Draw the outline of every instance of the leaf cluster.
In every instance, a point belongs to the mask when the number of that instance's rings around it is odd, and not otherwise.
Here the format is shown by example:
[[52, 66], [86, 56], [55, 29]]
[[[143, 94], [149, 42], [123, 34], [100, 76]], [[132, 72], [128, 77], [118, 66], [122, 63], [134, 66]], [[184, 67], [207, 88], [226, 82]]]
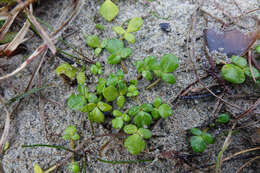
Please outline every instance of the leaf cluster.
[[154, 76], [155, 76], [170, 84], [174, 84], [176, 80], [175, 81], [175, 77], [171, 73], [177, 69], [179, 65], [178, 59], [175, 55], [171, 54], [166, 54], [160, 59], [160, 63], [158, 63], [156, 57], [152, 56], [150, 56], [146, 57], [143, 61], [137, 61], [136, 64], [137, 71], [142, 75], [142, 77], [148, 80], [152, 80]]
[[64, 130], [62, 138], [65, 140], [72, 140], [76, 141], [74, 140], [79, 140], [80, 138], [79, 133], [78, 135], [77, 130], [75, 126], [71, 125], [70, 125]]
[[96, 62], [96, 64], [92, 64], [90, 70], [93, 75], [95, 75], [100, 74], [98, 75], [102, 74], [103, 71], [101, 66], [100, 62]]
[[95, 49], [94, 51], [94, 55], [97, 56], [101, 53], [102, 49], [104, 49], [106, 47], [107, 41], [105, 38], [102, 42], [101, 42], [98, 37], [99, 36], [93, 35], [89, 35], [87, 36], [86, 37], [86, 41], [88, 46]]
[[[224, 79], [234, 84], [240, 84], [244, 82], [247, 76], [252, 78], [253, 76], [249, 67], [246, 59], [242, 57], [236, 56], [232, 56], [232, 64], [226, 64], [222, 67], [221, 72]], [[252, 67], [252, 71], [256, 80], [257, 83], [260, 83], [260, 72], [254, 67]]]

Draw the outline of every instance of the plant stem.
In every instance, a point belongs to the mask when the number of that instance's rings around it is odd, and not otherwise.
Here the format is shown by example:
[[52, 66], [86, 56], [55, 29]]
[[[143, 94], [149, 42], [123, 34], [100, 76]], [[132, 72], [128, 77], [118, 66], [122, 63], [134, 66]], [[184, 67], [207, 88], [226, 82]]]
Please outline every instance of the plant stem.
[[127, 164], [140, 163], [147, 162], [151, 162], [155, 159], [151, 159], [139, 160], [131, 160], [123, 161], [125, 160], [113, 161], [106, 160], [99, 158], [97, 158], [97, 160], [104, 163], [117, 164]]
[[[73, 140], [70, 140], [70, 145], [72, 150], [76, 149], [75, 148], [75, 145]], [[74, 156], [73, 154], [72, 161], [73, 163], [74, 161]]]
[[120, 64], [121, 62], [121, 67], [124, 73], [127, 74], [128, 72], [126, 67], [123, 61], [121, 59]]
[[145, 88], [147, 90], [153, 87], [162, 80], [161, 79], [160, 77], [159, 79], [158, 79], [151, 84]]

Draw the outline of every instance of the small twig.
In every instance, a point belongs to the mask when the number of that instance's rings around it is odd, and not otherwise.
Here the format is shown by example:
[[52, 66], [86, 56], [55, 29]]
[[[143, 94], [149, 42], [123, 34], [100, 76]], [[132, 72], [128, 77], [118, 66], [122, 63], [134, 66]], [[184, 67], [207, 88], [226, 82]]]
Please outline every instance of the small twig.
[[121, 160], [117, 161], [112, 161], [106, 160], [99, 158], [97, 158], [97, 160], [104, 163], [115, 164], [129, 164], [140, 163], [147, 162], [151, 162], [155, 159], [151, 159], [139, 160], [140, 159], [136, 160], [131, 160], [125, 161]]
[[249, 107], [250, 108], [245, 111], [240, 115], [236, 118], [237, 121], [244, 117], [254, 109], [260, 104], [260, 98], [258, 98], [258, 99], [254, 104]]
[[0, 102], [4, 108], [6, 113], [6, 117], [5, 122], [4, 130], [1, 137], [0, 144], [0, 155], [2, 155], [3, 148], [7, 140], [9, 132], [10, 126], [10, 114], [1, 95], [0, 96]]
[[159, 78], [151, 84], [145, 88], [147, 90], [153, 87], [162, 80], [160, 79], [162, 78]]
[[257, 156], [253, 158], [248, 161], [239, 168], [236, 172], [236, 173], [240, 173], [242, 170], [244, 168], [254, 161], [258, 159], [260, 159], [260, 156]]
[[251, 50], [249, 50], [248, 53], [248, 60], [250, 71], [250, 72], [252, 75], [252, 77], [255, 83], [256, 83], [255, 75], [252, 69], [252, 57]]
[[129, 73], [128, 72], [126, 67], [123, 61], [122, 60], [120, 61], [121, 67], [122, 69], [125, 74]]

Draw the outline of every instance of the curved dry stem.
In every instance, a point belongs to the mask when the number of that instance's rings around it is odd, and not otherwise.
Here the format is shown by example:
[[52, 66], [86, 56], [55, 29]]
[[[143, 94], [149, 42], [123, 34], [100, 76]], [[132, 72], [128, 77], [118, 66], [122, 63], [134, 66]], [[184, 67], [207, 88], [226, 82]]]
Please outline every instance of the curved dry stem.
[[258, 156], [254, 157], [253, 159], [251, 159], [241, 166], [236, 172], [236, 173], [240, 173], [242, 170], [244, 168], [254, 161], [258, 159], [260, 159], [260, 156]]
[[10, 114], [5, 104], [4, 105], [4, 101], [1, 95], [0, 98], [0, 102], [3, 106], [6, 112], [6, 116], [4, 129], [0, 142], [0, 155], [2, 154], [1, 150], [2, 151], [5, 144], [7, 140], [9, 132], [10, 126]]

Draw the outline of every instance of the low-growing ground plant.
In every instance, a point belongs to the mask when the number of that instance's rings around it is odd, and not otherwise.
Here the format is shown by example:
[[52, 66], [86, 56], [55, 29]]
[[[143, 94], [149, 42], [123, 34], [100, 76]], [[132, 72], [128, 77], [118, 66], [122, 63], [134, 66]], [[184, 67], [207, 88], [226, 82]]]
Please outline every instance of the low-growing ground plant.
[[90, 70], [93, 75], [98, 75], [96, 74], [101, 75], [103, 71], [102, 69], [104, 68], [102, 68], [100, 63], [98, 61], [96, 64], [92, 64], [90, 68]]
[[118, 14], [119, 10], [117, 6], [118, 5], [116, 5], [110, 0], [105, 0], [103, 4], [101, 6], [99, 10], [100, 13], [102, 17], [103, 17], [108, 21], [112, 21]]
[[107, 41], [105, 38], [101, 43], [100, 41], [98, 37], [99, 36], [93, 35], [89, 35], [87, 36], [86, 37], [86, 41], [88, 46], [94, 49], [94, 54], [96, 57], [99, 56], [100, 52], [101, 54], [102, 49], [104, 49], [106, 47]]

